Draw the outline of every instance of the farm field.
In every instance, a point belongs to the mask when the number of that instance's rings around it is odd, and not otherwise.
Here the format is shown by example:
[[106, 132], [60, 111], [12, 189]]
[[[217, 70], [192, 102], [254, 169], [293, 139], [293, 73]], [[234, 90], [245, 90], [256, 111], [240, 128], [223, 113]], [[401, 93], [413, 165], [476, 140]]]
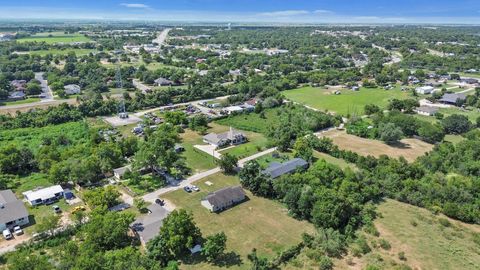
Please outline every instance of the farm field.
[[48, 44], [61, 43], [84, 42], [92, 41], [89, 38], [77, 33], [71, 34], [66, 34], [63, 32], [46, 32], [44, 33], [38, 33], [32, 36], [18, 39], [17, 42], [21, 43], [30, 42], [44, 42]]
[[41, 100], [40, 98], [26, 98], [28, 99], [13, 101], [0, 101], [0, 106], [15, 105], [25, 104], [37, 102]]
[[[239, 181], [237, 177], [224, 175], [219, 173], [194, 183], [202, 190], [197, 193], [187, 193], [181, 189], [161, 196], [177, 206], [193, 212], [195, 221], [201, 230], [203, 235], [207, 236], [222, 231], [227, 235], [227, 246], [226, 253], [231, 253], [224, 265], [232, 269], [251, 269], [246, 255], [251, 252], [252, 248], [256, 248], [259, 255], [273, 257], [276, 253], [301, 242], [301, 233], [313, 231], [313, 226], [306, 222], [300, 222], [288, 216], [287, 211], [281, 204], [270, 200], [254, 196], [247, 191], [248, 200], [227, 210], [217, 214], [211, 213], [200, 204], [200, 200], [209, 192], [214, 191], [227, 186], [238, 185]], [[181, 265], [181, 269], [220, 269], [220, 267], [211, 265], [203, 262], [195, 264], [190, 262], [185, 262]], [[210, 181], [214, 185], [206, 186], [205, 181]]]
[[242, 114], [231, 116], [215, 121], [215, 123], [226, 126], [231, 126], [237, 129], [245, 130], [265, 134], [268, 132], [268, 128], [270, 127], [277, 121], [278, 117], [276, 113], [278, 109], [266, 109], [264, 115], [265, 113], [265, 118], [261, 118], [259, 114], [252, 113], [248, 114]]
[[[453, 220], [441, 215], [435, 215], [427, 210], [392, 200], [387, 200], [379, 205], [378, 211], [381, 215], [374, 223], [380, 234], [379, 238], [367, 234], [370, 241], [381, 238], [386, 240], [392, 245], [390, 250], [375, 248], [372, 253], [359, 260], [358, 265], [374, 265], [382, 269], [395, 269], [394, 265], [403, 263], [414, 269], [478, 269], [480, 265], [480, 257], [478, 240], [480, 236], [480, 226], [468, 224]], [[405, 252], [406, 261], [402, 262], [398, 257], [399, 252]], [[341, 263], [339, 263], [339, 268], [344, 268]], [[384, 260], [378, 260], [379, 256]]]
[[97, 50], [91, 49], [63, 49], [65, 50], [57, 49], [48, 49], [50, 50], [45, 50], [31, 51], [25, 52], [23, 53], [27, 53], [31, 55], [37, 55], [44, 56], [49, 54], [56, 55], [66, 55], [70, 53], [70, 52], [74, 52], [77, 56], [89, 55], [87, 54], [98, 52]]
[[378, 140], [367, 139], [348, 134], [344, 131], [333, 130], [322, 133], [320, 136], [331, 138], [334, 144], [338, 145], [340, 149], [349, 150], [364, 156], [371, 155], [377, 157], [381, 155], [386, 155], [390, 157], [397, 158], [403, 156], [407, 161], [412, 162], [418, 157], [423, 155], [433, 149], [433, 145], [427, 143], [419, 140], [410, 138], [401, 140], [402, 145], [398, 147], [390, 146]]
[[303, 104], [318, 110], [333, 112], [343, 115], [363, 115], [364, 106], [368, 104], [376, 104], [382, 108], [386, 108], [390, 99], [405, 99], [410, 97], [409, 92], [402, 92], [398, 86], [391, 90], [386, 90], [378, 88], [371, 89], [367, 88], [362, 88], [357, 92], [347, 89], [340, 89], [341, 95], [335, 95], [334, 93], [335, 89], [316, 88], [308, 86], [292, 90], [289, 90], [282, 92], [286, 98], [292, 101]]

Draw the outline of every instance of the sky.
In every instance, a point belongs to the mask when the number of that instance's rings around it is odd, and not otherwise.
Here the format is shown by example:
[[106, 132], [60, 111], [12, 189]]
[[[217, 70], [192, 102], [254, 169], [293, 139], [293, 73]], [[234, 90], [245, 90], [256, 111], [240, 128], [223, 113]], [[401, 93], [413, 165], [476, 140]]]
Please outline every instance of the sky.
[[0, 0], [0, 19], [87, 19], [110, 20], [143, 20], [199, 22], [234, 22], [287, 23], [394, 23], [400, 24], [411, 23], [454, 24], [480, 24], [480, 0]]

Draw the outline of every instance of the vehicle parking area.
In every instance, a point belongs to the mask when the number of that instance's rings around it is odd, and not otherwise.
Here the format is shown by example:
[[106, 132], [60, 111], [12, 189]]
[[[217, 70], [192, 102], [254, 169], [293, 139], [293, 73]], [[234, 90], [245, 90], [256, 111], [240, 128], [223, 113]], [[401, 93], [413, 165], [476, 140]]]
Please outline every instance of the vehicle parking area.
[[142, 122], [142, 119], [134, 115], [129, 115], [128, 118], [121, 118], [118, 116], [109, 117], [105, 117], [104, 120], [114, 127], [122, 126], [134, 124], [141, 122]]

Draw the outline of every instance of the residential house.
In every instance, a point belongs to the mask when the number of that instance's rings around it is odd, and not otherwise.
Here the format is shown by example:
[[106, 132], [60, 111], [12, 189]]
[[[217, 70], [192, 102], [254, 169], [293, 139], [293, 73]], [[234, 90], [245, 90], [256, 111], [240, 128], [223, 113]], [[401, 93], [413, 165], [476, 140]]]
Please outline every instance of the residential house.
[[26, 82], [27, 84], [26, 80], [14, 80], [10, 82], [10, 85], [16, 90], [20, 91], [24, 91], [26, 87]]
[[439, 101], [442, 103], [453, 105], [457, 105], [457, 102], [462, 101], [463, 101], [466, 99], [466, 95], [461, 93], [447, 93], [443, 95], [443, 96]]
[[64, 192], [63, 188], [59, 185], [54, 185], [56, 186], [53, 186], [36, 190], [27, 191], [22, 193], [27, 201], [33, 206], [37, 205], [46, 204], [50, 204], [55, 202], [64, 197]]
[[0, 190], [0, 231], [7, 229], [11, 229], [16, 226], [23, 226], [29, 224], [29, 215], [25, 206], [23, 202], [15, 197], [14, 193], [10, 190]]
[[114, 169], [113, 170], [114, 177], [119, 180], [121, 180], [124, 175], [127, 171], [131, 171], [131, 165], [128, 165], [126, 166]]
[[81, 90], [80, 86], [75, 84], [64, 85], [64, 90], [65, 94], [70, 95], [80, 94]]
[[170, 86], [174, 84], [174, 82], [165, 78], [159, 78], [154, 81], [156, 86]]
[[270, 163], [269, 165], [262, 173], [274, 179], [286, 174], [290, 174], [295, 172], [299, 169], [305, 169], [309, 166], [308, 162], [300, 158], [295, 158], [293, 159], [283, 163], [275, 162]]
[[208, 209], [212, 212], [218, 212], [224, 210], [245, 200], [246, 196], [244, 191], [241, 186], [230, 186], [232, 187], [227, 187], [208, 194], [205, 198], [201, 200], [201, 205]]
[[8, 97], [8, 100], [14, 101], [18, 100], [22, 100], [26, 98], [26, 94], [22, 91], [13, 91], [15, 92], [11, 92]]
[[478, 79], [470, 78], [462, 78], [461, 77], [460, 82], [468, 84], [478, 84], [479, 82], [479, 80]]
[[420, 115], [431, 116], [435, 115], [438, 111], [438, 108], [434, 107], [424, 106], [420, 106], [414, 110], [416, 113]]
[[224, 147], [230, 145], [236, 145], [244, 143], [247, 141], [247, 138], [243, 133], [236, 130], [232, 128], [230, 128], [230, 130], [226, 132], [218, 134], [216, 133], [210, 133], [204, 136], [203, 139], [204, 142], [212, 145], [218, 147]]
[[419, 94], [424, 94], [422, 95], [430, 94], [434, 91], [434, 87], [430, 86], [421, 86], [423, 87], [418, 87], [414, 90]]
[[168, 216], [169, 212], [164, 208], [157, 204], [153, 204], [147, 207], [148, 211], [148, 214], [137, 218], [134, 222], [130, 224], [130, 227], [139, 238], [142, 244], [144, 245], [153, 238], [158, 235], [160, 229], [163, 224], [163, 220]]

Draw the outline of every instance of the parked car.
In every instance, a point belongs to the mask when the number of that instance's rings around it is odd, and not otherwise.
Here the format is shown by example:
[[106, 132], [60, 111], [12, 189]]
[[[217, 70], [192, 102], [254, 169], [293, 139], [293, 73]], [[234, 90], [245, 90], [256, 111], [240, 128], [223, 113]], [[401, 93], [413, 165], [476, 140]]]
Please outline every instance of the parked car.
[[18, 236], [18, 235], [22, 235], [23, 233], [23, 231], [20, 226], [16, 226], [13, 228], [14, 234]]
[[80, 211], [84, 211], [85, 209], [85, 207], [83, 206], [77, 206], [70, 212], [73, 214], [76, 212]]
[[58, 205], [54, 205], [52, 206], [54, 213], [61, 213], [61, 211], [62, 211]]
[[6, 240], [9, 240], [13, 238], [13, 236], [10, 231], [9, 229], [5, 229], [3, 232], [3, 235]]
[[161, 206], [164, 206], [165, 203], [163, 202], [165, 201], [158, 198], [155, 200], [155, 203]]
[[191, 186], [191, 190], [198, 192], [201, 190], [197, 187], [198, 186], [193, 185]]
[[182, 189], [185, 189], [183, 190], [189, 193], [193, 192], [192, 191], [190, 187], [188, 186], [186, 186]]

